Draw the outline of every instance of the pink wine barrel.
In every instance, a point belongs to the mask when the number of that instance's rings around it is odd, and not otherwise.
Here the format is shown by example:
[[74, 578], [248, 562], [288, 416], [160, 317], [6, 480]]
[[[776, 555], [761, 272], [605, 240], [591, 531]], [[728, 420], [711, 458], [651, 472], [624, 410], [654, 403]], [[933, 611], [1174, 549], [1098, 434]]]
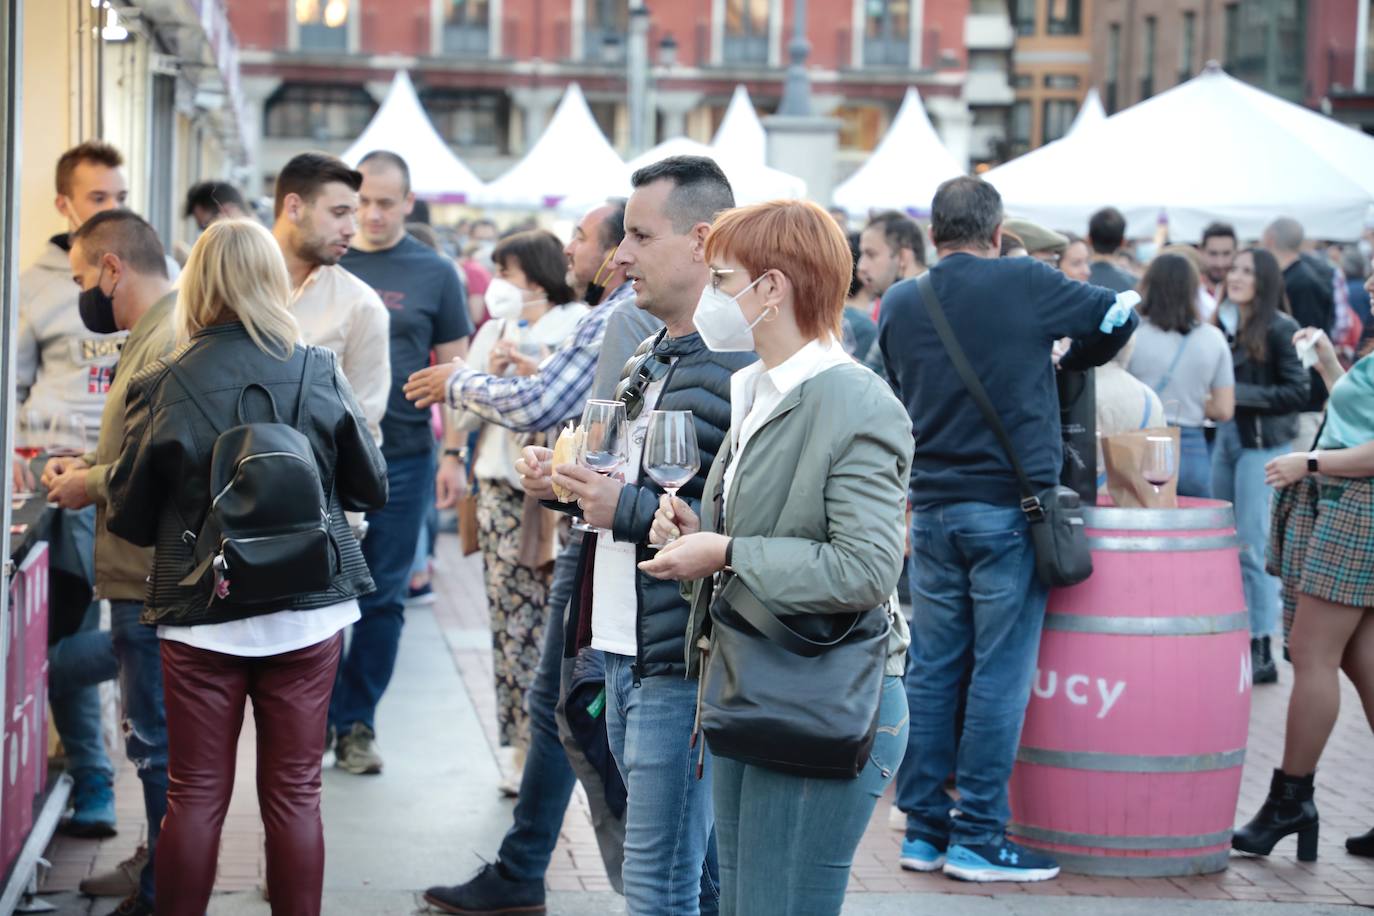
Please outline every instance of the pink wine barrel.
[[1179, 509], [1156, 510], [1097, 507], [1084, 510], [1095, 573], [1085, 583], [1050, 593], [1036, 675], [1011, 783], [1012, 835], [1055, 856], [1066, 871], [1110, 876], [1173, 876], [1216, 872], [1226, 868], [1247, 740], [1251, 692], [1249, 633], [1232, 508], [1222, 501], [1181, 498]]

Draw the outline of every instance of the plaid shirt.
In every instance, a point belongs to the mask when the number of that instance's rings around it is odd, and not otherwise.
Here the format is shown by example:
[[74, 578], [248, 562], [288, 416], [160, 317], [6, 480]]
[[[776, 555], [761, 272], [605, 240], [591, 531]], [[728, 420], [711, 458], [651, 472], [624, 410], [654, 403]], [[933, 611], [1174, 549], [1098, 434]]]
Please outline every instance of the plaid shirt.
[[634, 294], [628, 282], [615, 290], [611, 296], [589, 312], [576, 326], [569, 342], [544, 360], [535, 375], [505, 377], [486, 374], [470, 368], [459, 369], [450, 379], [448, 385], [448, 403], [453, 409], [470, 411], [484, 419], [518, 432], [539, 432], [553, 428], [563, 421], [579, 418], [594, 380], [596, 366], [609, 317], [622, 300]]

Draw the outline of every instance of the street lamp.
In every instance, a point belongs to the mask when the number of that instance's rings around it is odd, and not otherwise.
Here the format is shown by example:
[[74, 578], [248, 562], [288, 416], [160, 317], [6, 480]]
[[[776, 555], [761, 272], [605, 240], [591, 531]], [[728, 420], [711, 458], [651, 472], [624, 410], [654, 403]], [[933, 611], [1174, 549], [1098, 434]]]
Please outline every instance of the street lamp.
[[794, 34], [789, 47], [790, 61], [778, 114], [783, 115], [807, 117], [813, 114], [809, 80], [806, 67], [810, 46], [807, 36], [807, 0], [795, 0], [794, 19]]
[[642, 0], [635, 0], [629, 11], [629, 19], [627, 65], [627, 81], [631, 155], [637, 155], [645, 150], [648, 83], [648, 47], [649, 11], [643, 4]]
[[659, 42], [658, 55], [660, 66], [665, 69], [672, 69], [676, 65], [679, 46], [677, 41], [671, 33], [664, 36]]

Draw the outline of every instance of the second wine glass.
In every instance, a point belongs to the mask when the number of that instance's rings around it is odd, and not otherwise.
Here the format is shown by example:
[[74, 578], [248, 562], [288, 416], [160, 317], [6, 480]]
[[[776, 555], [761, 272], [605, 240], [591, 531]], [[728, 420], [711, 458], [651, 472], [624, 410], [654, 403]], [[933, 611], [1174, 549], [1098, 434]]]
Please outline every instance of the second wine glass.
[[1160, 493], [1160, 488], [1169, 482], [1177, 472], [1176, 450], [1173, 438], [1168, 436], [1148, 436], [1146, 440], [1146, 447], [1141, 464], [1141, 476], [1153, 486], [1156, 495]]
[[645, 442], [644, 470], [664, 491], [674, 500], [680, 488], [693, 479], [700, 467], [700, 459], [693, 417], [691, 411], [664, 411], [656, 410], [651, 412]]

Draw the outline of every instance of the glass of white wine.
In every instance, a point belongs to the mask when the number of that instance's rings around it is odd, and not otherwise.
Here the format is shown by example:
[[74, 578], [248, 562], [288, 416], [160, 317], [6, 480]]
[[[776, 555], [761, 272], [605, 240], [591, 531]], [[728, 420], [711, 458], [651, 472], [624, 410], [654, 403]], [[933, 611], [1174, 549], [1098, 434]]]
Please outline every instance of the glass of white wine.
[[[645, 443], [644, 470], [673, 500], [682, 486], [691, 481], [700, 468], [700, 459], [693, 416], [690, 411], [667, 411], [653, 410], [650, 415]], [[652, 548], [665, 546], [650, 544]]]
[[589, 400], [584, 409], [582, 425], [585, 434], [577, 460], [580, 465], [605, 476], [610, 476], [622, 468], [628, 460], [628, 428], [625, 406], [620, 400]]

